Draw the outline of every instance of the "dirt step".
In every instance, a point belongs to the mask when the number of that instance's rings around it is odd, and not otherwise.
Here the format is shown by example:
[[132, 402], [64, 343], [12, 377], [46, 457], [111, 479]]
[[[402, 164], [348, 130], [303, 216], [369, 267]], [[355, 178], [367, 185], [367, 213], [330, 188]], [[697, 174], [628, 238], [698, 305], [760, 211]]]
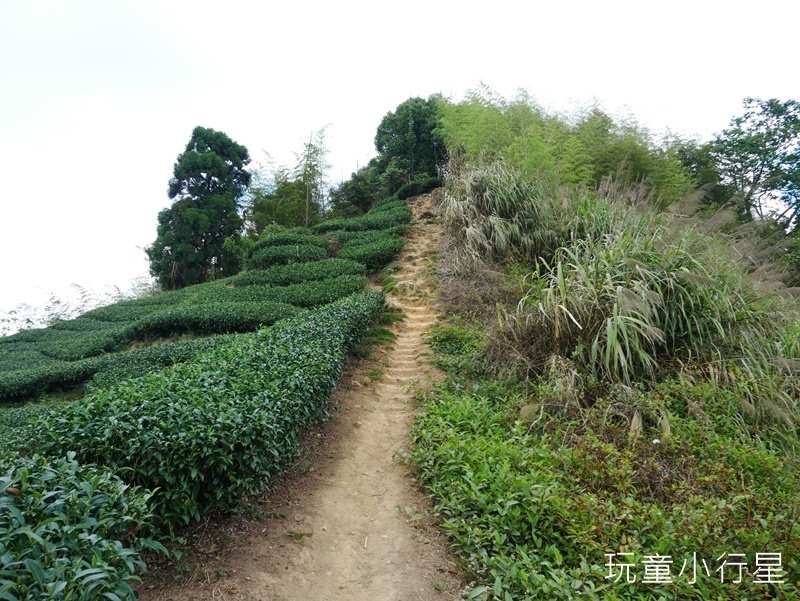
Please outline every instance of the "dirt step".
[[421, 369], [421, 363], [418, 358], [395, 358], [392, 363], [391, 369], [400, 368], [406, 368]]
[[422, 372], [424, 370], [419, 366], [402, 367], [400, 366], [392, 366], [387, 369], [385, 373], [391, 375], [416, 375]]

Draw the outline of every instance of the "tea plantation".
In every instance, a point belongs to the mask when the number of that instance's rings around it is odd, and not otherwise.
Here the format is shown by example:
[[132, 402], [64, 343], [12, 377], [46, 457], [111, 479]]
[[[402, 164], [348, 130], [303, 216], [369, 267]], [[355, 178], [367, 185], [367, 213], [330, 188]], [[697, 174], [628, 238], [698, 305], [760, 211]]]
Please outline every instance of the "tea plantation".
[[[384, 294], [364, 291], [367, 273], [379, 270], [399, 254], [410, 215], [406, 202], [389, 198], [361, 217], [327, 222], [301, 233], [270, 227], [244, 258], [247, 271], [233, 277], [98, 308], [74, 319], [0, 338], [0, 423], [0, 575], [0, 599], [135, 599], [130, 585], [145, 566], [141, 554], [146, 549], [164, 550], [159, 540], [214, 509], [230, 509], [242, 495], [258, 492], [296, 456], [304, 427], [327, 418], [326, 407], [347, 350], [363, 336], [383, 309]], [[73, 402], [47, 402], [40, 394], [62, 390], [84, 395]]]

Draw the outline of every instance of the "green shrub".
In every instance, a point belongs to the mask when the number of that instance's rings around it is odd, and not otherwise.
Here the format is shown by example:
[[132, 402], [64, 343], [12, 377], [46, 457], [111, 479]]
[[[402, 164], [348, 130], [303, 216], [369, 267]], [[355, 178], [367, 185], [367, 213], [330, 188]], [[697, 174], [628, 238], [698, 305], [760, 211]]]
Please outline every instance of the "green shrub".
[[31, 343], [15, 343], [17, 344], [0, 345], [0, 372], [28, 369], [53, 364], [55, 360], [44, 355], [36, 349], [36, 345]]
[[367, 278], [362, 275], [343, 275], [335, 278], [272, 288], [269, 294], [273, 297], [287, 303], [300, 307], [313, 307], [326, 304], [363, 290], [367, 283]]
[[211, 303], [221, 303], [228, 298], [227, 302], [274, 303], [282, 303], [302, 307], [310, 307], [328, 303], [360, 290], [366, 285], [366, 278], [361, 275], [346, 275], [328, 279], [304, 282], [282, 286], [262, 286], [254, 285], [235, 288], [209, 288], [195, 299], [196, 305], [188, 305], [198, 312], [203, 312], [203, 307]]
[[47, 336], [38, 339], [37, 350], [45, 356], [62, 361], [75, 361], [109, 352], [120, 344], [129, 340], [133, 334], [130, 325], [122, 324], [116, 327], [97, 331], [76, 332], [64, 330], [46, 329]]
[[[134, 322], [142, 318], [176, 303], [156, 303], [148, 301], [137, 301], [117, 303], [96, 309], [86, 313], [80, 317], [103, 322], [118, 323], [129, 323]], [[155, 298], [162, 295], [157, 295]]]
[[128, 486], [106, 468], [79, 465], [71, 452], [66, 458], [54, 459], [37, 455], [24, 459], [13, 453], [1, 453], [0, 459], [0, 494], [0, 599], [136, 599], [129, 583], [140, 581], [135, 572], [146, 568], [139, 552], [144, 549], [164, 549], [161, 545], [139, 535], [148, 533], [150, 494]]
[[410, 197], [426, 193], [443, 185], [443, 179], [436, 177], [427, 178], [415, 180], [400, 187], [393, 195], [400, 200], [404, 200]]
[[165, 343], [121, 353], [111, 354], [103, 357], [98, 365], [97, 371], [87, 384], [89, 391], [104, 388], [122, 381], [145, 375], [172, 365], [190, 360], [202, 353], [232, 342], [235, 334], [213, 336], [180, 342]]
[[344, 275], [360, 275], [366, 272], [364, 265], [357, 262], [336, 258], [330, 258], [317, 261], [274, 266], [264, 270], [254, 270], [235, 277], [231, 280], [235, 287], [258, 285], [282, 286], [307, 282], [323, 280]]
[[134, 380], [125, 381], [72, 403], [32, 425], [28, 435], [43, 453], [58, 455], [74, 449], [80, 462], [102, 464], [119, 470], [130, 483], [157, 491], [152, 498], [153, 508], [167, 526], [171, 527], [198, 519], [212, 509], [229, 507], [239, 496], [261, 490], [269, 478], [280, 472], [297, 453], [301, 428], [326, 415], [325, 406], [337, 379], [345, 350], [365, 333], [383, 306], [384, 295], [367, 291], [282, 321], [271, 328], [236, 337], [231, 343], [198, 356], [192, 360]]
[[72, 319], [57, 322], [47, 328], [51, 331], [88, 332], [108, 331], [113, 330], [116, 326], [112, 323], [97, 320], [82, 316]]
[[247, 259], [251, 258], [255, 253], [264, 248], [279, 246], [316, 246], [326, 251], [328, 250], [328, 241], [324, 238], [308, 234], [294, 233], [284, 233], [271, 234], [265, 237], [262, 235], [261, 239], [254, 244], [248, 252]]
[[356, 242], [347, 244], [339, 251], [338, 256], [340, 258], [359, 262], [365, 265], [369, 272], [373, 272], [378, 271], [394, 259], [402, 250], [404, 243], [404, 238], [386, 235], [378, 237], [372, 242], [362, 243]]
[[409, 222], [411, 218], [411, 212], [405, 203], [385, 210], [371, 211], [361, 216], [348, 219], [335, 219], [323, 222], [314, 226], [312, 229], [315, 233], [324, 233], [339, 230], [352, 231], [376, 230], [387, 229], [399, 225], [405, 224]]
[[383, 212], [406, 208], [407, 204], [404, 200], [400, 200], [393, 196], [382, 199], [374, 204], [370, 209], [367, 214], [372, 215], [377, 215]]
[[275, 246], [262, 247], [255, 250], [246, 262], [245, 266], [247, 270], [260, 269], [265, 269], [275, 265], [280, 265], [292, 263], [303, 263], [303, 262], [320, 260], [324, 258], [328, 255], [327, 249], [324, 249], [317, 245], [303, 244], [305, 245]]
[[51, 364], [28, 369], [0, 372], [0, 401], [14, 401], [35, 396], [48, 391], [75, 386], [92, 377], [98, 370], [103, 357], [94, 357], [84, 360], [68, 362], [56, 361]]
[[348, 231], [342, 230], [331, 231], [326, 235], [333, 239], [346, 244], [362, 242], [372, 242], [387, 235], [398, 237], [405, 235], [409, 227], [409, 224], [404, 224], [381, 230]]
[[135, 335], [151, 337], [168, 336], [190, 332], [202, 335], [253, 331], [263, 326], [270, 325], [295, 313], [297, 309], [285, 303], [270, 301], [257, 302], [249, 301], [229, 301], [221, 302], [197, 303], [185, 306], [179, 306], [152, 314], [136, 322], [134, 327]]

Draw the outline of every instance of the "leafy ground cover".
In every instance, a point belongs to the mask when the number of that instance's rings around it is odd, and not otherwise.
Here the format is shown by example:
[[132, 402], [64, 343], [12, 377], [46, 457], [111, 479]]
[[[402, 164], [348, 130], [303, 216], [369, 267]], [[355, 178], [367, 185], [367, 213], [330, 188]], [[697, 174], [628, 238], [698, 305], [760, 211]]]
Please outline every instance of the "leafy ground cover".
[[[797, 597], [800, 578], [796, 565], [800, 543], [797, 459], [778, 454], [768, 443], [730, 437], [730, 415], [735, 414], [737, 399], [721, 399], [714, 408], [706, 405], [710, 421], [698, 423], [684, 406], [711, 398], [705, 390], [692, 390], [688, 398], [682, 385], [666, 385], [651, 393], [650, 400], [663, 396], [684, 407], [685, 417], [670, 416], [673, 435], [665, 438], [660, 432], [631, 437], [628, 423], [614, 415], [623, 408], [610, 401], [601, 402], [586, 421], [552, 417], [531, 402], [530, 391], [501, 382], [455, 380], [434, 391], [414, 428], [415, 460], [454, 546], [477, 583], [473, 597], [487, 599], [788, 599]], [[775, 565], [780, 554], [779, 585], [770, 584], [758, 564]], [[625, 563], [635, 567], [636, 583], [618, 577]], [[652, 579], [654, 562], [662, 565], [661, 580]], [[645, 580], [649, 564], [651, 581]]]

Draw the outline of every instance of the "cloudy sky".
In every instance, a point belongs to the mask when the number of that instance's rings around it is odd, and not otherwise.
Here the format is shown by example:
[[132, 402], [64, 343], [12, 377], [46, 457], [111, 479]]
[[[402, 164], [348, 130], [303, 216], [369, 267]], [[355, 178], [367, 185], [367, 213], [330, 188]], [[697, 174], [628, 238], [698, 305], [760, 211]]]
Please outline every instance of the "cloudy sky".
[[146, 0], [0, 0], [0, 252], [4, 267], [0, 285], [0, 311], [24, 303], [39, 303], [51, 292], [63, 293], [73, 282], [93, 289], [113, 284], [125, 289], [132, 279], [148, 272], [142, 248], [154, 240], [157, 212], [169, 204], [166, 191], [173, 164], [197, 124], [223, 131], [247, 147], [256, 163], [266, 150], [279, 162], [289, 163], [311, 131], [328, 125], [332, 180], [341, 180], [373, 156], [372, 139], [382, 117], [407, 98], [439, 92], [456, 99], [482, 82], [509, 98], [522, 88], [551, 111], [567, 111], [596, 99], [609, 111], [629, 113], [654, 131], [669, 130], [706, 139], [739, 113], [744, 96], [800, 99], [795, 26], [800, 20], [800, 5], [794, 0], [747, 2], [680, 0], [662, 3], [623, 0], [495, 1], [476, 3], [429, 0], [309, 2]]

